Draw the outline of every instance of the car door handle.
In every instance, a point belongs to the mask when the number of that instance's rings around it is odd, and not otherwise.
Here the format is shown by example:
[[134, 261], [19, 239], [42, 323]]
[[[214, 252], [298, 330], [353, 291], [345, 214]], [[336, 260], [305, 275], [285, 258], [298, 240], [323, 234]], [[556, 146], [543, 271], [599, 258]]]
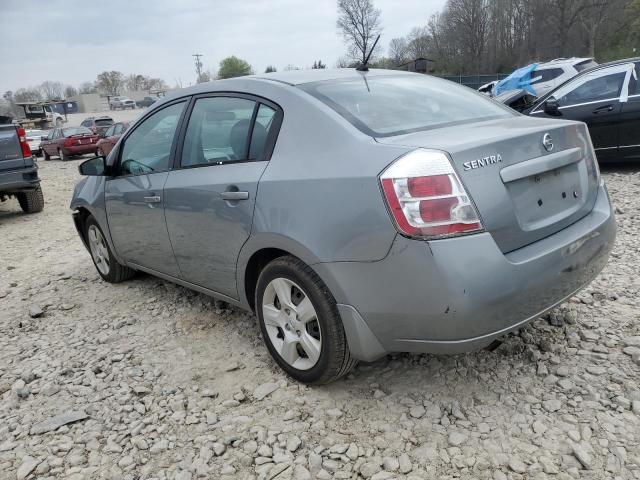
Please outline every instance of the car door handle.
[[249, 192], [245, 191], [226, 191], [221, 193], [221, 198], [226, 201], [234, 201], [245, 200], [249, 199]]
[[148, 196], [144, 197], [144, 202], [147, 203], [151, 204], [156, 203], [160, 203], [161, 201], [161, 197], [159, 196]]
[[594, 114], [604, 113], [605, 112], [609, 112], [613, 111], [614, 108], [613, 105], [607, 105], [598, 108], [593, 111]]

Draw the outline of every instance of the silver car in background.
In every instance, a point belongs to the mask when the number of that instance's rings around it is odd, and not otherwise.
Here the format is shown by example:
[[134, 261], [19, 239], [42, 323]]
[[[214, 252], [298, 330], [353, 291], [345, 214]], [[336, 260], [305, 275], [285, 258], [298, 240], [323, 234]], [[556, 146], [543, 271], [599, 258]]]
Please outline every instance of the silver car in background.
[[406, 72], [344, 69], [285, 72], [198, 84], [157, 102], [125, 133], [106, 159], [99, 157], [83, 162], [71, 204], [75, 225], [101, 276], [110, 283], [126, 280], [139, 270], [216, 297], [256, 313], [266, 346], [277, 363], [292, 377], [304, 383], [327, 383], [347, 373], [358, 360], [371, 361], [390, 352], [458, 353], [486, 346], [498, 337], [529, 322], [585, 287], [605, 265], [617, 230], [606, 187], [601, 179], [587, 129], [583, 123], [528, 118], [449, 81]]

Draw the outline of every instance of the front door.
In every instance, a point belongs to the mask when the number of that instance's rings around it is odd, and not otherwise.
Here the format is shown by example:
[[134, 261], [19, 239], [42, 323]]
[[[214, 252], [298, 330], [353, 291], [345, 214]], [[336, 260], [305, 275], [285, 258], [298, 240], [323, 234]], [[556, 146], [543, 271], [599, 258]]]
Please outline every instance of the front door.
[[106, 180], [105, 197], [107, 214], [110, 232], [117, 253], [127, 261], [168, 275], [179, 277], [179, 271], [171, 247], [164, 217], [164, 209], [163, 188], [168, 176], [176, 145], [176, 132], [187, 102], [183, 101], [163, 108], [145, 119], [127, 136], [119, 150], [119, 157], [114, 178]]
[[[560, 114], [559, 118], [584, 122], [588, 125], [591, 138], [599, 160], [616, 158], [618, 150], [619, 132], [618, 124], [622, 107], [621, 94], [628, 84], [629, 66], [625, 64], [599, 69], [579, 77], [559, 88], [553, 95], [558, 101]], [[546, 116], [542, 105], [535, 109], [532, 115], [537, 116]]]
[[281, 116], [276, 108], [247, 97], [214, 96], [196, 99], [185, 134], [178, 168], [170, 172], [165, 188], [165, 213], [171, 242], [184, 280], [234, 298], [238, 298], [236, 283], [236, 264], [240, 250], [250, 235], [258, 182], [268, 162]]
[[622, 160], [635, 160], [640, 159], [640, 62], [636, 62], [634, 74], [630, 80], [628, 101], [624, 103], [621, 111], [619, 127], [619, 158]]

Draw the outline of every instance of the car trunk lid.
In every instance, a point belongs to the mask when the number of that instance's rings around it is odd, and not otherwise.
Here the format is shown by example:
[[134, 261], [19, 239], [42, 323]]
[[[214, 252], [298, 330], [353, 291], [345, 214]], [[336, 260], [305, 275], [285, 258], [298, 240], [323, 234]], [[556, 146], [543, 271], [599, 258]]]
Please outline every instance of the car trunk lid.
[[[562, 121], [537, 120], [525, 117], [513, 117], [508, 119], [493, 120], [460, 126], [429, 130], [393, 137], [378, 138], [378, 142], [398, 145], [442, 150], [448, 153], [460, 177], [477, 208], [485, 228], [493, 237], [500, 249], [505, 253], [515, 250], [548, 236], [570, 225], [592, 210], [597, 194], [598, 171], [588, 132], [584, 124]], [[548, 136], [547, 147], [542, 143]]]

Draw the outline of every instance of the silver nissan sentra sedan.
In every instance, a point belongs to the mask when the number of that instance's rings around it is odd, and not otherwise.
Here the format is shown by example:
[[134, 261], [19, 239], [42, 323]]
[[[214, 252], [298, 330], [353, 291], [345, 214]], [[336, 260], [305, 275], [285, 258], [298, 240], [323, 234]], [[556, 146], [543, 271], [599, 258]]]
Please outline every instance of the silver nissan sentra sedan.
[[330, 382], [347, 373], [358, 360], [372, 361], [390, 352], [458, 353], [487, 346], [495, 339], [526, 324], [584, 288], [604, 266], [614, 243], [616, 226], [606, 188], [600, 176], [588, 131], [583, 123], [524, 117], [469, 89], [434, 77], [397, 71], [341, 69], [286, 72], [210, 82], [182, 90], [155, 104], [124, 134], [109, 155], [84, 161], [71, 204], [75, 225], [101, 276], [108, 282], [122, 282], [140, 270], [256, 312], [267, 350], [287, 374], [299, 381], [314, 384]]

